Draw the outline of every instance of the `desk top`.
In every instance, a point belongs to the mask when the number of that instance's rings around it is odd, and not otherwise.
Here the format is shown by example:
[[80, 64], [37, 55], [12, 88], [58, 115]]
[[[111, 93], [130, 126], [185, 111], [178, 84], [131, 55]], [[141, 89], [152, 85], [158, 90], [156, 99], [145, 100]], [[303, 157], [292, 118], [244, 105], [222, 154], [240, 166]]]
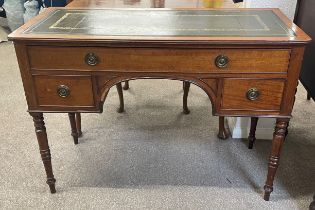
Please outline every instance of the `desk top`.
[[[235, 8], [236, 4], [231, 0], [71, 0], [73, 1], [66, 6], [69, 7], [73, 7], [94, 8]], [[237, 4], [240, 5], [241, 3]]]
[[221, 9], [211, 10], [189, 9], [83, 9], [73, 8], [69, 9], [61, 8], [53, 8], [46, 11], [26, 25], [10, 35], [11, 39], [43, 38], [46, 39], [96, 39], [111, 39], [155, 40], [231, 40], [265, 40], [274, 41], [285, 40], [289, 42], [296, 41], [305, 42], [308, 37], [288, 20], [284, 16], [278, 9]]

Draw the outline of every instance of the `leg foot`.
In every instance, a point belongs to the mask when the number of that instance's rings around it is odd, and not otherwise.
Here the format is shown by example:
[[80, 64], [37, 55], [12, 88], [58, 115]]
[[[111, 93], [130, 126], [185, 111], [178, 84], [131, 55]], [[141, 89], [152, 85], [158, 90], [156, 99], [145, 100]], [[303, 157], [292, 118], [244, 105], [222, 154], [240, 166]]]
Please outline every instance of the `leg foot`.
[[183, 113], [185, 114], [189, 114], [190, 112], [189, 108], [188, 110], [187, 100], [190, 87], [190, 82], [188, 82], [184, 81], [183, 84], [183, 88], [184, 92], [183, 97]]
[[265, 185], [264, 190], [264, 195], [263, 199], [266, 201], [269, 201], [271, 192], [273, 191], [273, 187], [266, 187]]
[[50, 191], [52, 194], [56, 193], [55, 184], [56, 180], [54, 179], [50, 179], [52, 180], [47, 180], [46, 184], [47, 183], [49, 185]]
[[129, 81], [125, 81], [125, 83], [123, 87], [124, 90], [128, 90], [130, 88], [129, 85]]
[[78, 135], [79, 137], [76, 125], [75, 113], [68, 113], [69, 118], [71, 127], [71, 135], [73, 136], [74, 144], [78, 144]]
[[83, 136], [82, 135], [81, 124], [81, 113], [76, 113], [75, 116], [77, 130], [78, 136], [79, 137]]
[[124, 112], [124, 101], [122, 88], [122, 84], [121, 83], [117, 83], [119, 84], [116, 84], [117, 91], [119, 96], [120, 105], [118, 109], [117, 110], [118, 113], [120, 113]]
[[225, 139], [229, 138], [229, 132], [226, 130], [224, 120], [225, 122], [225, 118], [222, 116], [220, 116], [219, 119], [219, 130], [218, 135], [217, 135], [219, 139], [225, 140]]
[[51, 156], [49, 147], [48, 142], [46, 130], [43, 115], [43, 113], [30, 113], [30, 114], [33, 118], [35, 129], [36, 134], [39, 146], [40, 153], [47, 177], [47, 181], [46, 182], [49, 186], [51, 194], [56, 192], [55, 185], [56, 180], [55, 179], [53, 173], [51, 160]]
[[270, 195], [273, 190], [273, 183], [277, 168], [278, 168], [279, 164], [280, 154], [283, 143], [285, 139], [285, 135], [289, 120], [290, 119], [277, 119], [275, 130], [273, 137], [272, 144], [272, 148], [271, 153], [269, 158], [268, 169], [267, 179], [264, 188], [265, 192], [264, 193], [264, 198], [267, 202], [269, 199]]
[[255, 135], [258, 119], [258, 117], [251, 117], [251, 121], [250, 132], [248, 138], [248, 148], [251, 149], [253, 148], [254, 143], [256, 139]]

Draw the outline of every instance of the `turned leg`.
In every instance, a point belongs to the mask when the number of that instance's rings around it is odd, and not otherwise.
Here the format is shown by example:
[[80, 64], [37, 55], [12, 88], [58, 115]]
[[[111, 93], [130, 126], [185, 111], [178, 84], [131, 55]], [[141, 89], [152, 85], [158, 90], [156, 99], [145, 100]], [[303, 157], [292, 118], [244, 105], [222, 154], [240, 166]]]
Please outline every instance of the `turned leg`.
[[71, 135], [73, 136], [74, 144], [78, 144], [78, 131], [76, 125], [75, 113], [68, 113], [69, 118], [71, 127]]
[[129, 81], [125, 81], [125, 83], [123, 87], [124, 90], [128, 90], [129, 88]]
[[281, 149], [285, 139], [285, 135], [289, 119], [283, 119], [279, 118], [276, 122], [275, 131], [273, 136], [271, 153], [269, 159], [268, 170], [267, 179], [264, 188], [265, 192], [264, 193], [264, 200], [268, 201], [270, 197], [270, 195], [273, 190], [273, 183], [277, 168], [278, 168]]
[[120, 113], [124, 112], [124, 101], [122, 88], [122, 84], [121, 83], [117, 83], [119, 84], [116, 84], [117, 91], [119, 96], [120, 105], [118, 109], [117, 110], [118, 113]]
[[77, 112], [75, 115], [76, 125], [78, 136], [79, 137], [83, 136], [82, 135], [81, 124], [81, 113]]
[[48, 142], [46, 130], [43, 115], [43, 113], [30, 113], [30, 114], [33, 118], [35, 129], [36, 134], [39, 146], [39, 148], [41, 156], [45, 169], [47, 177], [47, 181], [46, 182], [49, 186], [51, 193], [55, 193], [56, 192], [55, 185], [56, 180], [55, 179], [53, 173], [51, 161], [51, 156], [49, 147]]
[[219, 139], [225, 140], [226, 139], [229, 137], [229, 134], [225, 127], [225, 120], [224, 116], [219, 116], [219, 130], [218, 135], [217, 135]]
[[257, 124], [258, 120], [258, 117], [251, 117], [251, 121], [250, 132], [248, 138], [248, 148], [251, 149], [253, 148], [254, 143], [256, 139], [255, 135], [256, 131]]
[[190, 87], [190, 82], [184, 81], [183, 84], [183, 88], [184, 92], [183, 97], [183, 113], [185, 114], [189, 114], [190, 112], [189, 108], [188, 110], [187, 101], [188, 95]]

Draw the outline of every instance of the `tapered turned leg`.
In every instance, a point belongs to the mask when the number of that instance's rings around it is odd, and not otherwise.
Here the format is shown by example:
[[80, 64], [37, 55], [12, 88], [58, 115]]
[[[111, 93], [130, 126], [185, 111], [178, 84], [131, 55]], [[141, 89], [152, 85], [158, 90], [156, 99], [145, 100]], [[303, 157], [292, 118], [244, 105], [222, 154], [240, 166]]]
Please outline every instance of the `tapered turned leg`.
[[129, 88], [129, 81], [125, 81], [125, 83], [123, 87], [124, 90], [128, 90]]
[[49, 147], [48, 142], [46, 130], [43, 115], [43, 113], [30, 113], [30, 114], [33, 118], [35, 129], [36, 134], [39, 146], [39, 148], [41, 156], [45, 169], [47, 177], [47, 181], [46, 182], [49, 186], [51, 193], [55, 193], [56, 192], [55, 185], [56, 180], [55, 179], [53, 173], [51, 161], [51, 156]]
[[285, 135], [289, 119], [282, 119], [278, 118], [276, 122], [275, 131], [273, 136], [271, 153], [269, 159], [268, 170], [267, 179], [264, 188], [265, 192], [264, 193], [264, 200], [268, 201], [270, 197], [270, 195], [273, 190], [273, 183], [277, 168], [278, 168], [281, 149], [285, 139]]
[[226, 130], [225, 125], [225, 120], [224, 116], [220, 116], [219, 119], [219, 131], [217, 136], [219, 137], [217, 138], [224, 140], [228, 138], [229, 136], [229, 132]]
[[121, 83], [117, 83], [119, 84], [116, 84], [117, 91], [119, 96], [120, 105], [118, 109], [117, 110], [118, 113], [120, 113], [124, 112], [124, 101], [122, 88], [122, 84]]
[[251, 121], [250, 132], [248, 138], [248, 148], [251, 149], [253, 148], [254, 143], [256, 139], [255, 135], [256, 131], [257, 124], [258, 120], [258, 117], [251, 117]]
[[185, 114], [189, 114], [190, 112], [189, 108], [188, 110], [187, 100], [190, 87], [190, 82], [188, 82], [184, 81], [183, 84], [183, 88], [184, 92], [183, 97], [183, 113]]
[[76, 125], [75, 113], [68, 113], [69, 118], [71, 127], [71, 135], [73, 136], [74, 144], [78, 144], [78, 131]]
[[81, 112], [80, 114], [79, 112], [75, 114], [76, 127], [77, 129], [78, 137], [81, 137], [82, 136], [81, 123]]

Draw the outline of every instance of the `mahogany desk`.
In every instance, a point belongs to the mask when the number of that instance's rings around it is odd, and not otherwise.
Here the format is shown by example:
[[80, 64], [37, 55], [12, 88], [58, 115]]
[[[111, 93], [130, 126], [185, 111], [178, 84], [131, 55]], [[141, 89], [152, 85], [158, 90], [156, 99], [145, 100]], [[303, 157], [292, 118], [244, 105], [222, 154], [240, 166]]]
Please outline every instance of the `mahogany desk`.
[[[236, 9], [210, 10], [188, 9], [103, 9], [99, 10], [50, 8], [11, 34], [10, 39], [14, 41], [24, 87], [29, 112], [33, 118], [41, 155], [44, 164], [51, 193], [55, 193], [55, 180], [52, 169], [51, 160], [43, 114], [49, 112], [73, 113], [78, 112], [102, 112], [103, 105], [110, 87], [121, 81], [142, 78], [158, 78], [188, 81], [197, 85], [207, 93], [212, 104], [213, 115], [226, 116], [272, 117], [277, 118], [268, 169], [267, 179], [264, 188], [265, 192], [264, 199], [268, 201], [273, 188], [273, 180], [278, 166], [281, 149], [294, 103], [295, 94], [304, 48], [310, 38], [290, 21], [277, 9]], [[46, 59], [42, 59], [43, 54]]]

